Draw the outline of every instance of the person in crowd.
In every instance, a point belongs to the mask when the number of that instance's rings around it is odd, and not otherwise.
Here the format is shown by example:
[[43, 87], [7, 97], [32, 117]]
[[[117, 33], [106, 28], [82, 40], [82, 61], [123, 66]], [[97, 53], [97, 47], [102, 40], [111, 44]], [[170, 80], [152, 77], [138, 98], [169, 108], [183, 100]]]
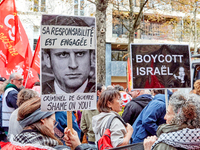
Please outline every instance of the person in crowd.
[[72, 128], [72, 132], [70, 129], [66, 128], [65, 131], [66, 142], [65, 142], [67, 146], [71, 147], [71, 149], [78, 150], [97, 150], [97, 147], [95, 145], [91, 144], [81, 144], [81, 143], [78, 136], [77, 132], [73, 129]]
[[[100, 113], [100, 114], [93, 117], [92, 120], [92, 125], [95, 136], [96, 142], [99, 140], [105, 131], [105, 128], [107, 124], [109, 118], [113, 115], [117, 115], [120, 117], [118, 113], [119, 112], [121, 111], [122, 107], [121, 95], [120, 95], [119, 91], [112, 89], [114, 90], [106, 90], [103, 92], [102, 93], [97, 103], [97, 108]], [[130, 124], [127, 123], [127, 127], [125, 127], [123, 123], [117, 118], [113, 118], [115, 119], [112, 121], [110, 129], [111, 133], [111, 143], [114, 148], [117, 147], [129, 144], [129, 141], [133, 132], [133, 129]]]
[[[64, 134], [64, 130], [67, 126], [67, 112], [65, 111], [57, 111], [59, 112], [55, 112], [55, 116], [56, 120], [58, 123], [58, 124], [55, 128], [55, 132], [56, 136], [60, 138], [64, 145], [65, 143], [63, 139]], [[79, 128], [75, 114], [74, 113], [76, 112], [72, 112], [72, 126], [77, 132], [80, 139], [81, 137], [81, 129]]]
[[[17, 122], [18, 109], [19, 109], [18, 107], [17, 109], [13, 111], [10, 117], [9, 122], [8, 137], [9, 138], [11, 134], [15, 135], [21, 132], [23, 129], [20, 125], [18, 121]], [[38, 97], [39, 95], [34, 91], [30, 89], [22, 89], [18, 94], [17, 102], [17, 106], [19, 107], [20, 106], [26, 101], [34, 97]]]
[[151, 94], [149, 90], [131, 90], [132, 95], [134, 96], [132, 100], [126, 105], [124, 111], [122, 115], [122, 117], [126, 123], [129, 123], [130, 125], [134, 125], [133, 124], [137, 118], [140, 113], [143, 109], [152, 99], [152, 98]]
[[97, 102], [102, 92], [106, 90], [106, 88], [103, 84], [99, 83], [97, 85]]
[[185, 95], [179, 92], [175, 92], [171, 97], [169, 101], [169, 106], [168, 104], [167, 112], [165, 116], [166, 124], [160, 125], [157, 131], [157, 135], [158, 137], [155, 136], [151, 137], [147, 137], [144, 141], [144, 146], [145, 150], [171, 150], [196, 149], [200, 149], [199, 139], [200, 135], [200, 98], [198, 95], [194, 94]]
[[40, 94], [40, 82], [38, 81], [36, 82], [35, 82], [32, 88], [32, 90], [36, 91], [38, 94], [39, 96]]
[[199, 79], [195, 81], [194, 86], [195, 94], [200, 95], [200, 79]]
[[[96, 109], [92, 110], [83, 110], [82, 112], [81, 125], [81, 129], [85, 135], [86, 135], [88, 139], [88, 143], [91, 144], [95, 144], [95, 135], [92, 128], [92, 117], [99, 114], [99, 111]], [[105, 86], [99, 83], [98, 82], [97, 87], [97, 99], [99, 99], [98, 97], [100, 97], [101, 93], [105, 90]]]
[[[2, 103], [3, 95], [4, 91], [0, 91], [0, 141], [4, 141], [6, 138], [6, 134], [5, 134], [3, 129], [2, 126]], [[6, 80], [6, 78], [2, 77], [0, 77], [0, 86], [4, 85], [3, 84]]]
[[124, 91], [124, 87], [118, 84], [114, 86], [114, 89], [120, 91]]
[[195, 89], [194, 89], [190, 91], [189, 94], [196, 94], [196, 93]]
[[2, 113], [2, 127], [3, 127], [5, 132], [7, 133], [8, 131], [9, 123], [9, 119], [12, 112], [18, 107], [17, 104], [17, 95], [22, 88], [23, 86], [23, 76], [19, 73], [12, 73], [9, 78], [8, 81], [4, 82], [6, 83], [4, 87], [2, 87], [4, 90], [5, 91], [3, 95]]
[[164, 117], [166, 113], [166, 109], [165, 100], [164, 90], [152, 90], [152, 95], [154, 96], [153, 100], [149, 102], [146, 106], [141, 112], [135, 121], [132, 127], [133, 127], [134, 131], [132, 137], [132, 144], [135, 143], [143, 142], [143, 141], [147, 136], [156, 135], [156, 133], [158, 126], [164, 123], [165, 123]]
[[7, 79], [4, 77], [0, 77], [0, 85], [2, 85]]
[[18, 114], [18, 119], [19, 123], [24, 130], [20, 133], [14, 136], [13, 139], [15, 141], [24, 144], [35, 144], [37, 143], [44, 146], [48, 146], [53, 147], [59, 144], [63, 145], [62, 144], [62, 142], [55, 137], [54, 134], [54, 126], [56, 122], [55, 119], [55, 113], [53, 112], [42, 112], [40, 108], [41, 104], [40, 98], [39, 97], [35, 97], [27, 101], [26, 101], [19, 107]]
[[106, 89], [109, 90], [109, 89], [113, 89], [115, 88], [111, 85], [108, 85]]
[[124, 91], [124, 87], [118, 84], [116, 85], [115, 85], [114, 89], [118, 90], [120, 92], [122, 103], [123, 101], [122, 106], [122, 111], [119, 112], [119, 114], [121, 117], [124, 111], [124, 108], [126, 105], [127, 104], [131, 101], [132, 97]]
[[[29, 144], [30, 147], [32, 145], [37, 146], [42, 146], [49, 147], [60, 150], [61, 149], [69, 149], [69, 147], [65, 146], [54, 134], [54, 129], [57, 125], [58, 124], [55, 119], [55, 113], [53, 112], [47, 112], [41, 111], [41, 101], [40, 97], [33, 97], [33, 98], [25, 102], [19, 107], [18, 114], [18, 120], [20, 124], [23, 128], [22, 132], [14, 136], [11, 141], [12, 141], [14, 145], [19, 145], [16, 143], [25, 144]], [[84, 143], [83, 145], [79, 145], [79, 150], [91, 149], [91, 145], [84, 146]], [[67, 135], [64, 135], [64, 138], [67, 142]], [[77, 135], [76, 131], [74, 131], [76, 134]], [[19, 146], [15, 146], [18, 147], [19, 149]], [[78, 140], [77, 140], [77, 141], [81, 142]]]
[[127, 87], [124, 91], [128, 94], [130, 94], [130, 93], [128, 88]]

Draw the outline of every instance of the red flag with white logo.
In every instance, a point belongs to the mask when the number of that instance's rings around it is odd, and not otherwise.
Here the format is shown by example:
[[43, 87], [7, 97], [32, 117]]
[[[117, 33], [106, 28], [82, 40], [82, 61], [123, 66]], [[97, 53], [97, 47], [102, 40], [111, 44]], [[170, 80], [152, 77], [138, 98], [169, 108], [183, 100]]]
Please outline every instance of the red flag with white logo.
[[27, 75], [27, 69], [29, 68], [32, 58], [32, 54], [28, 39], [24, 29], [18, 17], [15, 5], [15, 1], [13, 0], [3, 0], [0, 4], [0, 15], [1, 13], [0, 22], [0, 64], [2, 64], [0, 68], [0, 76], [4, 76], [8, 78], [11, 73], [14, 72], [18, 72], [24, 75], [25, 79]]

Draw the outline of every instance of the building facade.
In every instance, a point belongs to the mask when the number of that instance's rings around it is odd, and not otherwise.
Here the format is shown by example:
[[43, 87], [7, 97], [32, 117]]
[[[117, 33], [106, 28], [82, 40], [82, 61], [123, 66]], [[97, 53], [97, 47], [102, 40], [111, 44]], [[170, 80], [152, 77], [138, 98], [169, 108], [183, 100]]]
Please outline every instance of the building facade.
[[[41, 15], [44, 14], [74, 15], [83, 16], [95, 16], [95, 5], [85, 0], [56, 0], [58, 1], [50, 0], [16, 0], [16, 5], [18, 14], [27, 34], [31, 47], [33, 52], [40, 34], [40, 29]], [[106, 34], [106, 86], [111, 85], [119, 84], [126, 88], [127, 78], [127, 73], [126, 69], [127, 63], [127, 59], [129, 56], [127, 49], [128, 49], [128, 34], [127, 29], [122, 24], [128, 25], [128, 20], [123, 18], [123, 21], [117, 21], [119, 19], [115, 13], [116, 10], [113, 4], [109, 4], [107, 11]], [[134, 36], [135, 38], [134, 43], [142, 43], [146, 44], [155, 43], [188, 44], [193, 48], [193, 44], [192, 39], [188, 40], [179, 29], [183, 28], [184, 22], [180, 21], [179, 25], [175, 28], [171, 25], [163, 26], [164, 21], [147, 21], [147, 17], [155, 13], [153, 10], [148, 10], [148, 8], [145, 8], [143, 14], [143, 19], [140, 25], [141, 30], [137, 30]], [[170, 11], [163, 15], [169, 16], [167, 18], [181, 17], [185, 16], [183, 12], [178, 12]], [[126, 1], [120, 1], [120, 6], [125, 6], [120, 8], [125, 15], [128, 15], [127, 10]], [[139, 0], [134, 0], [134, 8], [135, 14], [139, 12]], [[152, 0], [146, 5], [155, 5]], [[200, 34], [200, 29], [198, 29], [198, 33]], [[199, 11], [197, 18], [199, 18]]]

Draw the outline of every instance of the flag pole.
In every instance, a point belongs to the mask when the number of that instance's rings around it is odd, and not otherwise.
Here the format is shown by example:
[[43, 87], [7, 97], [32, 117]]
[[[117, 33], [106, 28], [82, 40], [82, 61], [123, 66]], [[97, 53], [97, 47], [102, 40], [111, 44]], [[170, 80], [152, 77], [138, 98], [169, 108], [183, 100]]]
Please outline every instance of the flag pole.
[[25, 89], [26, 87], [26, 86], [28, 79], [30, 71], [30, 66], [31, 66], [30, 64], [27, 77], [25, 83]]

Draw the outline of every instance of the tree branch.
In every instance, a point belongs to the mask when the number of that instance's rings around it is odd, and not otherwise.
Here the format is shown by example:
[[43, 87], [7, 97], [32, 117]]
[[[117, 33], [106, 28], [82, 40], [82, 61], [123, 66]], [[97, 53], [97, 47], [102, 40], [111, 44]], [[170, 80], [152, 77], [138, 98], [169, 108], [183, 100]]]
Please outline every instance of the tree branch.
[[97, 3], [92, 1], [93, 0], [86, 0], [89, 1], [89, 2], [94, 4], [97, 5]]
[[143, 4], [141, 8], [140, 6], [140, 10], [135, 20], [133, 27], [136, 28], [137, 27], [137, 23], [139, 18], [142, 13], [144, 7], [148, 1], [149, 0], [146, 0]]

